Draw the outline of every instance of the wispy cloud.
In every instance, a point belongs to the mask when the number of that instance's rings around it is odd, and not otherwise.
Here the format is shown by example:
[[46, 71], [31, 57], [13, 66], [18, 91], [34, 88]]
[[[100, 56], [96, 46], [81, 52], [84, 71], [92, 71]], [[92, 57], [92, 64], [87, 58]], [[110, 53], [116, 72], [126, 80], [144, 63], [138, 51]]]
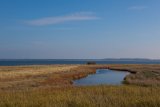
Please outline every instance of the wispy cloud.
[[80, 21], [91, 20], [95, 20], [100, 18], [96, 16], [95, 15], [95, 14], [91, 12], [79, 12], [77, 13], [71, 14], [63, 16], [59, 16], [49, 17], [42, 18], [33, 20], [25, 21], [26, 24], [36, 26], [37, 26], [52, 25], [66, 22], [75, 21]]
[[132, 10], [143, 10], [149, 7], [145, 6], [132, 6], [127, 9]]

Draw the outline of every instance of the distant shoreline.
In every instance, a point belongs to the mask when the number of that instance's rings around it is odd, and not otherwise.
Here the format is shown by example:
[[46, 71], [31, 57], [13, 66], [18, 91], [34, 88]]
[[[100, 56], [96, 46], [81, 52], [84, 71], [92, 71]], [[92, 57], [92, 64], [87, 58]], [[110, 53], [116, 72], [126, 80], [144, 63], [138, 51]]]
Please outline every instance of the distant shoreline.
[[97, 63], [98, 64], [160, 64], [160, 60], [156, 59], [158, 60], [144, 59], [4, 59], [2, 60], [1, 58], [0, 62], [0, 66], [14, 66], [29, 65], [46, 65], [61, 64], [85, 64], [89, 61], [93, 61]]

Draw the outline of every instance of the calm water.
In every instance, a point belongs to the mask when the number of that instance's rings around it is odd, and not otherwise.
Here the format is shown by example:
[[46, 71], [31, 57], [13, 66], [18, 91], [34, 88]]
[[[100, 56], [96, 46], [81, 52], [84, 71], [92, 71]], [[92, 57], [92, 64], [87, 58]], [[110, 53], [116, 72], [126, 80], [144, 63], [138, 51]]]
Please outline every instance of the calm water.
[[67, 59], [32, 59], [28, 60], [24, 59], [25, 60], [0, 60], [0, 66], [9, 66], [24, 65], [42, 65], [57, 64], [84, 64], [88, 61], [94, 61], [98, 64], [160, 64], [160, 60], [102, 60], [104, 59], [100, 60], [88, 59], [81, 60], [75, 59], [76, 60], [71, 59], [65, 60]]
[[83, 86], [90, 85], [98, 85], [103, 84], [114, 85], [118, 85], [122, 84], [123, 79], [124, 81], [125, 76], [129, 74], [128, 72], [115, 71], [106, 69], [99, 69], [101, 70], [97, 70], [96, 73], [97, 74], [92, 74], [87, 76], [87, 77], [77, 80], [74, 81], [74, 85], [85, 85]]

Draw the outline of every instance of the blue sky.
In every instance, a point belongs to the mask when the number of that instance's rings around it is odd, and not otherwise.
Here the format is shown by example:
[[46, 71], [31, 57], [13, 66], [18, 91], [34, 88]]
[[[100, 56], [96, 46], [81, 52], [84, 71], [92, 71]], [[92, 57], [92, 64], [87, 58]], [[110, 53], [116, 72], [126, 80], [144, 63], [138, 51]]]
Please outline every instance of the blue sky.
[[69, 59], [104, 58], [145, 58], [160, 59], [160, 13], [159, 15], [160, 7], [160, 0], [0, 0], [0, 59], [46, 59]]

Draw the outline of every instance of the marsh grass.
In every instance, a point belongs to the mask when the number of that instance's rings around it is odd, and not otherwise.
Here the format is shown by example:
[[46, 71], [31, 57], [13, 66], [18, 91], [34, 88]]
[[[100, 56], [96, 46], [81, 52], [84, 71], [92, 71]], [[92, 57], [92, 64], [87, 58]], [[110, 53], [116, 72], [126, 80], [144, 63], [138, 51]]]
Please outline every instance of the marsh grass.
[[8, 79], [21, 78], [29, 76], [42, 75], [53, 73], [67, 71], [71, 71], [71, 69], [78, 67], [75, 65], [66, 66], [66, 65], [48, 66], [50, 65], [43, 66], [43, 65], [41, 66], [20, 66], [0, 67], [0, 79], [2, 80], [7, 78]]
[[[0, 67], [0, 107], [160, 107], [160, 86], [159, 88], [160, 80], [160, 65], [49, 65], [45, 65], [41, 66], [35, 65], [37, 66], [26, 66], [4, 67]], [[115, 70], [131, 72], [132, 73], [125, 78], [124, 83], [128, 84], [130, 85], [114, 86], [92, 86], [78, 87], [72, 86], [72, 81], [86, 76], [89, 74], [96, 72], [96, 69], [111, 69]]]
[[72, 85], [72, 81], [80, 78], [85, 77], [89, 74], [97, 72], [96, 71], [96, 69], [108, 69], [122, 71], [131, 72], [131, 74], [125, 77], [124, 83], [127, 84], [137, 85], [144, 86], [160, 86], [160, 65], [153, 65], [145, 64], [147, 65], [125, 64], [120, 64], [104, 65], [100, 65], [96, 64], [98, 65], [47, 65], [21, 66], [1, 66], [0, 69], [0, 89], [6, 90], [7, 89], [12, 89], [10, 90], [17, 89], [23, 89], [30, 88], [49, 87], [55, 87], [68, 86]]
[[36, 88], [49, 86], [51, 87], [55, 87], [68, 86], [72, 85], [72, 81], [75, 79], [78, 79], [86, 76], [91, 73], [93, 73], [96, 71], [91, 68], [85, 67], [87, 66], [73, 65], [44, 65], [38, 66], [40, 65], [36, 65], [34, 66], [24, 66], [0, 67], [0, 89], [7, 90], [12, 90], [16, 89], [20, 90], [28, 88]]
[[160, 88], [158, 87], [149, 87], [129, 86], [92, 86], [88, 87], [72, 87], [55, 89], [49, 88], [45, 89], [18, 91], [6, 91], [4, 92], [0, 91], [0, 107], [160, 107], [160, 96], [159, 98], [160, 92]]

